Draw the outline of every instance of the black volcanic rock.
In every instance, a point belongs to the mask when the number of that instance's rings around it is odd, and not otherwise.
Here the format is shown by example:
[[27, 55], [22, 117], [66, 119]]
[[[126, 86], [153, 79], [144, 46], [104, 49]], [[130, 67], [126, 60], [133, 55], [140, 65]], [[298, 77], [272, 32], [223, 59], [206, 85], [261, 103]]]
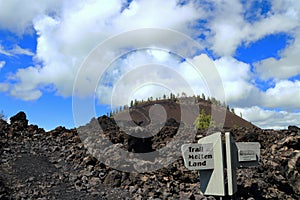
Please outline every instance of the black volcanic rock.
[[10, 118], [10, 122], [12, 125], [16, 123], [18, 123], [18, 127], [19, 126], [22, 128], [26, 128], [28, 125], [28, 121], [26, 117], [26, 114], [22, 111], [18, 113]]
[[166, 120], [165, 126], [169, 126], [176, 127], [178, 128], [180, 125], [179, 121], [178, 123], [174, 118], [169, 118], [168, 120], [167, 118], [167, 122]]
[[251, 132], [253, 131], [249, 132], [245, 133], [245, 134], [241, 139], [242, 141], [253, 142], [257, 142], [259, 137], [259, 133], [257, 132]]
[[4, 134], [8, 131], [9, 125], [5, 120], [1, 119], [0, 120], [0, 135]]
[[[105, 115], [98, 118], [98, 123], [103, 131], [115, 130], [115, 131], [119, 129], [117, 126], [117, 125], [114, 119], [106, 116]], [[95, 127], [95, 124], [94, 125]]]
[[10, 118], [10, 129], [7, 135], [11, 138], [19, 135], [24, 135], [28, 126], [28, 121], [24, 112], [20, 112]]
[[9, 198], [11, 195], [10, 196], [11, 190], [5, 185], [5, 181], [1, 179], [3, 178], [1, 176], [0, 179], [0, 199], [3, 200], [9, 200]]
[[[85, 145], [102, 145], [98, 134], [102, 134], [111, 140], [113, 144], [127, 151], [128, 143], [126, 133], [119, 128], [113, 119], [105, 116], [92, 120], [88, 125], [75, 129], [68, 130], [62, 126], [47, 132], [35, 125], [29, 125], [25, 115], [21, 114], [12, 120], [12, 125], [0, 120], [0, 170], [0, 199], [108, 199], [215, 199], [211, 197], [204, 197], [200, 192], [200, 184], [201, 180], [197, 171], [190, 171], [184, 167], [182, 158], [156, 171], [138, 174], [118, 171], [92, 157]], [[300, 184], [299, 169], [300, 165], [299, 142], [300, 135], [299, 131], [283, 130], [279, 131], [255, 129], [240, 127], [236, 129], [220, 130], [223, 132], [228, 131], [232, 132], [235, 140], [241, 142], [258, 141], [261, 145], [261, 157], [258, 167], [242, 169], [237, 169], [238, 199], [286, 199], [295, 200], [300, 199]], [[139, 151], [144, 151], [148, 148], [160, 150], [168, 143], [172, 141], [178, 129], [174, 121], [161, 128], [158, 133], [153, 136], [147, 147], [141, 144]], [[127, 159], [120, 155], [116, 155], [115, 159]], [[137, 167], [147, 166], [138, 161]], [[91, 125], [102, 126], [101, 131]], [[165, 152], [167, 159], [173, 152]], [[10, 132], [14, 137], [6, 138]], [[79, 128], [82, 132], [79, 138], [78, 132]], [[153, 161], [144, 163], [156, 163], [155, 158]], [[88, 134], [84, 136], [85, 130]]]
[[288, 128], [289, 131], [296, 132], [300, 131], [300, 128], [296, 126], [292, 125], [289, 125]]
[[152, 139], [150, 138], [142, 138], [136, 137], [129, 135], [128, 136], [128, 149], [126, 149], [130, 152], [139, 153], [146, 153], [151, 152], [153, 151], [152, 146]]

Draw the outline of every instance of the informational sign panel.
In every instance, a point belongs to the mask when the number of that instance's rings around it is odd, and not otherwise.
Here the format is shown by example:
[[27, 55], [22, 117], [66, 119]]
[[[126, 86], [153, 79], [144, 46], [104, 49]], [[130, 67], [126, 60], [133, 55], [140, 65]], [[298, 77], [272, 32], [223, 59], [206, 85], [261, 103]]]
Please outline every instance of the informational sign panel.
[[258, 164], [259, 159], [260, 155], [260, 144], [257, 142], [237, 142], [236, 145], [237, 149], [238, 165], [237, 167], [246, 167], [257, 166]]
[[191, 170], [202, 170], [213, 169], [214, 167], [214, 158], [212, 150], [213, 150], [213, 143], [210, 143], [206, 144], [188, 144], [182, 145], [181, 149], [184, 160], [185, 167]]

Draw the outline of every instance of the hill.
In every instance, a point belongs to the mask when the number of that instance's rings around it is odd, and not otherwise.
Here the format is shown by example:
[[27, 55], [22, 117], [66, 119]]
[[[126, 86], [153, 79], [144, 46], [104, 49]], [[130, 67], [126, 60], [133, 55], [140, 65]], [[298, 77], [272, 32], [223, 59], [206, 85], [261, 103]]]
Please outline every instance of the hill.
[[[121, 121], [125, 121], [132, 120], [138, 124], [143, 126], [147, 126], [151, 122], [151, 118], [157, 121], [166, 121], [170, 119], [175, 119], [179, 124], [182, 120], [181, 113], [182, 109], [186, 110], [188, 114], [184, 116], [186, 124], [193, 124], [200, 111], [204, 108], [206, 115], [212, 115], [212, 107], [215, 112], [213, 119], [217, 125], [222, 124], [223, 122], [223, 117], [225, 117], [224, 125], [219, 128], [223, 128], [227, 129], [240, 127], [251, 128], [259, 128], [254, 125], [241, 117], [231, 112], [223, 106], [219, 105], [215, 105], [208, 101], [202, 99], [198, 101], [197, 105], [199, 106], [198, 109], [193, 109], [196, 107], [188, 106], [187, 104], [181, 103], [175, 100], [165, 99], [167, 100], [158, 100], [152, 101], [142, 102], [137, 105], [131, 107], [127, 110], [116, 113], [113, 117]], [[152, 115], [150, 118], [150, 112], [152, 108]], [[164, 112], [166, 116], [166, 120], [163, 117]], [[127, 112], [129, 111], [130, 117], [128, 116]], [[160, 110], [164, 108], [164, 111]]]

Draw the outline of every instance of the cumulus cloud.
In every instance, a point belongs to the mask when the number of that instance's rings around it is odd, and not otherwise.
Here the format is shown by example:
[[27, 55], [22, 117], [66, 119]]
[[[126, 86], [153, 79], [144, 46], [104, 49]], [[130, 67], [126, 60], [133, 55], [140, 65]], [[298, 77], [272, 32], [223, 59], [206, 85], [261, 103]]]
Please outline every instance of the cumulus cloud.
[[289, 110], [295, 110], [299, 109], [300, 95], [300, 81], [296, 80], [295, 81], [285, 80], [275, 81], [273, 87], [266, 89], [266, 91], [260, 91], [255, 85], [255, 75], [250, 69], [250, 65], [237, 60], [231, 57], [223, 57], [214, 61], [214, 62], [222, 78], [223, 83], [227, 101], [230, 105], [250, 107], [255, 105], [263, 107], [272, 109], [280, 107]]
[[[112, 1], [90, 1], [86, 2], [78, 1], [73, 2], [67, 1], [62, 5], [60, 15], [53, 16], [43, 13], [33, 18], [33, 25], [38, 35], [37, 48], [35, 59], [43, 64], [40, 66], [35, 66], [20, 70], [15, 74], [14, 79], [18, 80], [11, 94], [25, 99], [23, 93], [25, 94], [28, 89], [28, 94], [32, 94], [29, 99], [40, 97], [41, 91], [44, 85], [53, 84], [57, 90], [57, 94], [69, 97], [72, 93], [73, 84], [76, 73], [84, 59], [95, 46], [109, 37], [116, 34], [133, 29], [154, 27], [159, 28], [165, 28], [181, 30], [187, 30], [189, 22], [199, 18], [201, 14], [190, 4], [180, 6], [175, 3], [178, 1], [168, 1], [168, 3], [159, 1], [144, 1], [132, 2], [129, 7], [121, 12], [122, 5], [121, 1], [116, 0]], [[33, 81], [29, 81], [27, 77], [31, 77]], [[21, 95], [17, 95], [19, 91]]]
[[176, 30], [183, 32], [187, 34], [193, 32], [193, 29], [189, 29], [189, 24], [192, 24], [195, 20], [203, 18], [205, 15], [205, 11], [201, 8], [196, 8], [194, 3], [188, 3], [182, 6], [178, 5], [178, 1], [173, 0], [169, 1], [161, 1], [157, 0], [149, 1], [143, 0], [141, 1], [133, 1], [128, 8], [123, 11], [122, 16], [115, 19], [116, 23], [123, 30], [129, 29], [144, 28], [154, 27], [159, 28], [168, 28]]
[[[289, 9], [294, 6], [296, 2], [292, 3], [288, 3], [290, 7], [285, 6], [285, 9], [279, 10], [278, 1], [275, 4], [273, 9], [265, 17], [258, 13], [255, 21], [247, 21], [244, 16], [245, 12], [240, 0], [234, 0], [232, 1], [214, 1], [215, 9], [208, 14], [208, 26], [211, 31], [207, 33], [208, 41], [211, 48], [217, 55], [224, 56], [230, 56], [234, 54], [238, 46], [243, 42], [248, 44], [262, 38], [267, 35], [285, 32], [290, 32], [299, 26], [299, 22], [298, 17], [291, 17], [292, 13], [299, 13], [298, 11]], [[255, 3], [255, 1], [250, 1], [251, 3]]]
[[248, 106], [260, 104], [259, 103], [260, 92], [257, 89], [253, 83], [253, 74], [250, 69], [250, 65], [246, 63], [239, 61], [232, 57], [223, 57], [214, 61], [214, 62], [222, 79], [227, 101], [229, 104], [237, 106]]
[[208, 87], [206, 84], [208, 77], [198, 71], [202, 67], [214, 67], [212, 61], [208, 62], [206, 61], [210, 58], [204, 55], [182, 62], [180, 57], [165, 51], [156, 49], [143, 49], [122, 57], [115, 61], [105, 72], [101, 78], [97, 90], [97, 94], [100, 103], [112, 103], [115, 105], [123, 105], [129, 103], [131, 99], [142, 99], [146, 100], [150, 95], [154, 98], [163, 96], [171, 93], [176, 94], [184, 92], [190, 96], [203, 93], [212, 95], [211, 94], [215, 88]]
[[[265, 80], [274, 78], [275, 79], [284, 79], [292, 77], [300, 74], [300, 63], [298, 57], [300, 53], [300, 33], [299, 35], [300, 27], [300, 21], [299, 23], [300, 15], [300, 2], [295, 0], [285, 1], [276, 0], [272, 2], [272, 10], [277, 19], [277, 23], [272, 23], [272, 26], [283, 27], [282, 31], [288, 34], [294, 38], [293, 41], [289, 41], [288, 47], [280, 52], [280, 59], [270, 58], [260, 61], [255, 64], [256, 69], [261, 78]], [[269, 24], [268, 26], [264, 27], [269, 28]]]
[[210, 30], [208, 40], [210, 44], [213, 51], [217, 54], [223, 56], [229, 55], [233, 55], [237, 46], [239, 45], [242, 40], [246, 35], [247, 30], [247, 22], [246, 24], [243, 18], [242, 13], [243, 8], [241, 4], [238, 0], [231, 1], [215, 1], [215, 10], [208, 14], [211, 15], [208, 22], [210, 26], [208, 26]]
[[[18, 27], [27, 27], [31, 22], [38, 35], [37, 51], [34, 59], [42, 65], [32, 66], [36, 69], [33, 77], [31, 68], [26, 69], [16, 73], [14, 78], [19, 80], [15, 88], [21, 88], [22, 84], [27, 86], [23, 88], [30, 88], [29, 92], [33, 90], [42, 92], [43, 86], [49, 84], [55, 87], [58, 95], [69, 96], [72, 94], [72, 87], [77, 70], [84, 59], [93, 48], [98, 44], [113, 35], [126, 31], [135, 29], [152, 27], [173, 29], [194, 36], [202, 34], [203, 28], [193, 28], [199, 19], [208, 20], [207, 27], [211, 32], [204, 32], [207, 36], [208, 45], [219, 55], [228, 55], [215, 62], [217, 63], [224, 62], [231, 55], [233, 55], [237, 47], [243, 41], [254, 41], [268, 34], [285, 30], [289, 30], [295, 26], [293, 19], [286, 18], [286, 14], [278, 11], [263, 18], [252, 24], [244, 19], [243, 14], [243, 6], [238, 0], [225, 2], [217, 1], [213, 3], [214, 9], [211, 11], [204, 10], [204, 7], [191, 2], [181, 5], [175, 0], [171, 1], [132, 1], [128, 7], [124, 7], [124, 2], [118, 0], [110, 1], [90, 1], [84, 2], [75, 0], [54, 5], [54, 3], [49, 2], [44, 5], [37, 5], [33, 8], [23, 7], [31, 14], [26, 14], [23, 19], [19, 22]], [[237, 74], [238, 79], [234, 79], [223, 80], [229, 101], [236, 102], [248, 96], [249, 93], [253, 91], [253, 87], [249, 82], [249, 77], [241, 76]], [[4, 51], [7, 53], [23, 53], [27, 55], [32, 55], [32, 53], [17, 46], [12, 52]], [[15, 8], [17, 3], [13, 1], [6, 5], [6, 10]], [[40, 81], [27, 81], [27, 76]], [[2, 18], [9, 16], [8, 12], [4, 13]], [[22, 90], [15, 89], [12, 95]], [[227, 67], [224, 67], [222, 73], [231, 74], [224, 71]], [[244, 90], [237, 90], [242, 85]], [[237, 65], [243, 69], [247, 69], [243, 66]], [[237, 73], [245, 73], [234, 70]], [[14, 28], [7, 25], [7, 28]], [[38, 98], [40, 95], [33, 95]], [[223, 64], [228, 66], [228, 62]], [[20, 14], [16, 16], [22, 16], [21, 12]], [[16, 20], [15, 17], [11, 21]], [[264, 27], [271, 27], [267, 29]]]
[[267, 128], [278, 129], [286, 129], [288, 125], [299, 125], [300, 117], [300, 113], [296, 112], [279, 111], [263, 109], [257, 106], [252, 106], [254, 107], [242, 108], [235, 108], [235, 112], [238, 113], [242, 113], [243, 118], [244, 118], [259, 127], [262, 128], [269, 129]]
[[[276, 119], [282, 115], [289, 116], [298, 115], [284, 111], [278, 112], [261, 109], [253, 105], [268, 108], [299, 109], [296, 102], [300, 99], [299, 95], [299, 81], [288, 81], [284, 79], [299, 75], [300, 71], [298, 59], [300, 52], [300, 36], [299, 32], [300, 2], [296, 0], [287, 1], [275, 0], [270, 2], [270, 10], [266, 13], [256, 10], [244, 11], [249, 8], [257, 1], [248, 1], [243, 5], [240, 0], [225, 1], [217, 0], [205, 4], [201, 1], [187, 1], [179, 5], [177, 0], [164, 1], [156, 0], [142, 0], [129, 2], [120, 0], [87, 1], [75, 0], [70, 1], [48, 0], [42, 2], [14, 0], [8, 1], [0, 0], [0, 29], [5, 29], [20, 35], [34, 30], [37, 35], [37, 49], [35, 53], [16, 44], [12, 49], [7, 49], [0, 44], [0, 54], [6, 56], [23, 55], [32, 56], [35, 64], [23, 69], [18, 69], [16, 73], [10, 76], [11, 86], [6, 83], [1, 83], [1, 91], [8, 91], [11, 95], [24, 100], [34, 100], [40, 98], [45, 90], [50, 91], [62, 96], [71, 96], [76, 75], [84, 60], [97, 45], [116, 35], [132, 30], [144, 28], [164, 28], [187, 34], [200, 42], [203, 47], [213, 51], [218, 57], [214, 62], [222, 81], [226, 96], [226, 101], [231, 105], [250, 108], [244, 110], [250, 120], [256, 111], [261, 113], [257, 118], [262, 126], [267, 126], [261, 120]], [[207, 73], [203, 75], [191, 67], [191, 63], [200, 61], [198, 55], [188, 58], [184, 61], [174, 58], [169, 53], [157, 51], [137, 51], [116, 61], [113, 67], [108, 68], [105, 75], [96, 91], [100, 103], [108, 103], [114, 91], [114, 84], [120, 87], [120, 94], [136, 98], [146, 97], [150, 94], [161, 96], [157, 91], [159, 87], [163, 93], [169, 92], [171, 88], [175, 87], [179, 90], [184, 90], [178, 83], [171, 80], [178, 75], [190, 85], [194, 86], [192, 92], [197, 94], [204, 93], [210, 96], [215, 96], [219, 93], [211, 94], [210, 85], [206, 81], [217, 77], [215, 73], [209, 75], [209, 70], [202, 68]], [[242, 62], [234, 58], [236, 50], [241, 44], [250, 44], [268, 35], [282, 32], [291, 35], [294, 39], [284, 51], [280, 52], [280, 59], [268, 58], [254, 64], [255, 70], [250, 69], [250, 64]], [[274, 87], [261, 92], [254, 83], [257, 77], [264, 80], [274, 79]], [[158, 68], [148, 71], [148, 77], [136, 68], [146, 64], [172, 66], [172, 68]], [[150, 78], [154, 82], [164, 83], [159, 85], [137, 87], [146, 81], [150, 82]], [[131, 71], [142, 82], [132, 82], [127, 74]], [[250, 12], [256, 20], [251, 21], [246, 17]], [[82, 87], [88, 87], [89, 82], [87, 78]], [[290, 101], [284, 101], [283, 94]], [[120, 105], [125, 102], [115, 102]], [[123, 99], [119, 95], [117, 99]], [[163, 40], [168, 41], [170, 37]], [[108, 54], [113, 52], [104, 52]]]
[[[300, 64], [299, 60], [300, 50], [300, 34], [296, 34], [295, 39], [291, 43], [285, 50], [280, 53], [280, 59], [270, 58], [265, 59], [256, 63], [255, 64], [256, 70], [260, 77], [265, 80], [270, 79], [275, 79], [280, 80], [292, 77], [297, 75], [300, 74]], [[300, 28], [296, 30], [298, 30], [299, 32]]]
[[38, 1], [31, 0], [27, 1], [17, 0], [9, 0], [11, 1], [0, 0], [0, 28], [9, 30], [21, 35], [25, 32], [29, 31], [32, 26], [32, 20], [41, 14], [47, 13], [48, 14], [53, 14], [54, 12], [58, 12], [59, 6], [63, 2], [59, 0], [52, 0]]
[[289, 110], [295, 110], [299, 109], [300, 95], [300, 81], [295, 81], [284, 80], [277, 82], [275, 86], [272, 88], [267, 89], [267, 90], [264, 95], [263, 102], [266, 107], [273, 108], [281, 107], [286, 109]]
[[[41, 92], [37, 90], [36, 85], [44, 81], [37, 79], [36, 74], [38, 73], [38, 69], [34, 67], [29, 67], [25, 69], [20, 69], [16, 72], [18, 73], [12, 77], [9, 78], [11, 79], [15, 79], [15, 81], [20, 81], [20, 79], [22, 80], [22, 84], [17, 84], [13, 85], [10, 91], [10, 94], [15, 97], [25, 100], [34, 100], [40, 97], [42, 94]], [[18, 78], [17, 80], [15, 77], [19, 77]]]

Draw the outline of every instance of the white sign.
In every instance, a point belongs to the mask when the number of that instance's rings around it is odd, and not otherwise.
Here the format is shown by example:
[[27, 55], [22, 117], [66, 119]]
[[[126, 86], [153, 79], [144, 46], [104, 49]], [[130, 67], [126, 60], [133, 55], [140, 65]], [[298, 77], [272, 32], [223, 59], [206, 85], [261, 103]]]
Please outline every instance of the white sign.
[[[237, 167], [249, 167], [258, 165], [260, 154], [260, 144], [257, 142], [235, 142], [231, 133], [227, 132], [225, 134], [225, 144], [223, 147], [221, 133], [217, 132], [200, 139], [197, 144], [185, 144], [181, 146], [184, 162], [186, 167], [191, 170], [200, 170], [200, 190], [205, 195], [225, 196], [226, 192], [229, 196], [236, 194], [237, 188], [236, 173], [235, 171]], [[227, 182], [225, 185], [224, 171], [224, 163], [226, 164], [227, 178]], [[227, 193], [224, 186], [227, 184]], [[225, 151], [226, 156], [222, 156]]]
[[213, 144], [211, 143], [207, 143], [209, 144], [183, 144], [181, 148], [184, 160], [184, 163], [187, 168], [191, 170], [202, 170], [213, 169], [214, 167], [213, 148]]
[[258, 160], [260, 156], [260, 144], [257, 142], [238, 142], [236, 144], [238, 151], [238, 161], [241, 162], [253, 162], [258, 161]]

